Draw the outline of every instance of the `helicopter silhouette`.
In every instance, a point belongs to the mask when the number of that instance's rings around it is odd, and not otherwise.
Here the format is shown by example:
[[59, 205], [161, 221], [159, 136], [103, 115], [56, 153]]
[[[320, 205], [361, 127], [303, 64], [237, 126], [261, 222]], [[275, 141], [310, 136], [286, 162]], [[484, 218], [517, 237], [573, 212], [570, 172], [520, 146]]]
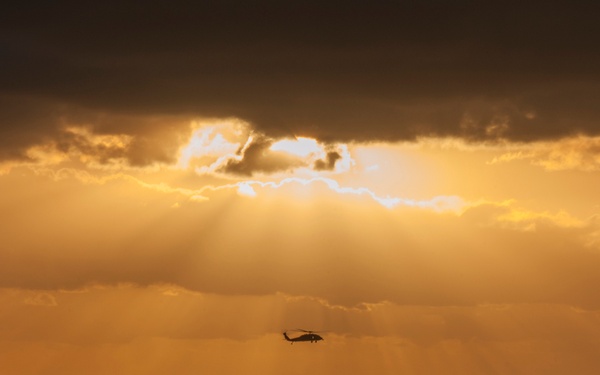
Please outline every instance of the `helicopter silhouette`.
[[287, 334], [288, 331], [283, 331], [283, 335], [286, 341], [290, 341], [292, 345], [295, 342], [306, 342], [310, 341], [311, 343], [315, 343], [319, 341], [324, 340], [320, 335], [314, 333], [316, 332], [302, 329], [296, 329], [291, 331], [304, 332], [306, 332], [298, 337], [294, 337], [290, 338]]

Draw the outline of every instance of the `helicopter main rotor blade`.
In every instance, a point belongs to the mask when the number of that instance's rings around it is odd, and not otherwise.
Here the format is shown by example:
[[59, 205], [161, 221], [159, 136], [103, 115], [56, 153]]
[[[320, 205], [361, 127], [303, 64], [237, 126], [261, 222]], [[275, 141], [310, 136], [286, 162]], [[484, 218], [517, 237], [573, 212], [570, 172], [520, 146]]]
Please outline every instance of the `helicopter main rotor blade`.
[[316, 331], [301, 329], [296, 329], [295, 331], [305, 332], [310, 334], [315, 333], [319, 333], [326, 332], [328, 331]]

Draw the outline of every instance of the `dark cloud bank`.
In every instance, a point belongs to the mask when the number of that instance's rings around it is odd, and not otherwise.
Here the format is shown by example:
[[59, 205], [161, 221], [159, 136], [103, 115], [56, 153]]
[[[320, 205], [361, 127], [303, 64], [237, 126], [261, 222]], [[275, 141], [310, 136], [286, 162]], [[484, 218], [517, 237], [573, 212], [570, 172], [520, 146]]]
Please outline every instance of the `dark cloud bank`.
[[[484, 139], [505, 138], [517, 140], [551, 139], [578, 133], [597, 135], [600, 131], [600, 28], [597, 21], [598, 6], [576, 2], [472, 4], [468, 2], [437, 3], [429, 1], [407, 4], [347, 2], [342, 6], [317, 2], [249, 2], [228, 1], [197, 4], [170, 2], [133, 5], [123, 2], [23, 4], [5, 8], [0, 18], [0, 135], [1, 159], [19, 158], [26, 147], [55, 136], [62, 123], [77, 121], [95, 125], [97, 133], [160, 134], [161, 122], [147, 120], [156, 117], [240, 117], [270, 136], [309, 135], [325, 140], [397, 140], [432, 135]], [[110, 116], [126, 116], [128, 121], [110, 121]], [[109, 114], [109, 119], [96, 123], [98, 116]], [[145, 156], [139, 156], [138, 164], [146, 162]]]

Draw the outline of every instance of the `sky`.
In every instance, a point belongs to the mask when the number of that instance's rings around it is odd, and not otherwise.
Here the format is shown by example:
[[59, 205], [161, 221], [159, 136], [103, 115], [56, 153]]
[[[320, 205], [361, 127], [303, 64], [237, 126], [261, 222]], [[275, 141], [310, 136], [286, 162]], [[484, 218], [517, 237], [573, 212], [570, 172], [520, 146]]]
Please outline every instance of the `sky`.
[[[0, 364], [9, 374], [305, 374], [597, 374], [600, 369], [600, 109], [600, 31], [597, 6], [589, 2], [414, 2], [231, 1], [209, 2], [58, 2], [9, 4], [0, 17]], [[281, 334], [300, 335], [295, 329], [320, 331], [325, 340], [315, 344], [286, 342]]]

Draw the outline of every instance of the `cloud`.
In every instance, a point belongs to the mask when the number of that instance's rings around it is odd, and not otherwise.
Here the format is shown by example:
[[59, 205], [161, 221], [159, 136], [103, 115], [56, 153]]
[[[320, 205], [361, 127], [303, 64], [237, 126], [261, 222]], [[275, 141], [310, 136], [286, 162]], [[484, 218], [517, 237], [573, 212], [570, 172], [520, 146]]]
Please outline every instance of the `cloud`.
[[[157, 4], [127, 8], [109, 2], [95, 7], [60, 3], [44, 9], [43, 17], [26, 7], [14, 6], [2, 15], [3, 57], [0, 68], [3, 87], [0, 93], [0, 138], [2, 159], [24, 158], [23, 150], [59, 135], [61, 119], [78, 118], [71, 124], [89, 124], [99, 133], [135, 135], [130, 162], [138, 166], [158, 161], [171, 161], [172, 134], [186, 133], [189, 121], [198, 118], [239, 118], [252, 124], [254, 129], [273, 138], [301, 135], [328, 142], [411, 140], [421, 136], [458, 137], [473, 140], [503, 138], [524, 141], [555, 139], [576, 134], [599, 135], [599, 123], [597, 67], [600, 63], [595, 47], [598, 43], [594, 5], [574, 3], [519, 6], [519, 13], [512, 7], [472, 7], [457, 3], [431, 6], [420, 4], [364, 4], [351, 0], [343, 9], [320, 3], [246, 4], [234, 1], [216, 5], [188, 4], [167, 7]], [[177, 119], [167, 132], [164, 123], [147, 119]]]
[[[481, 374], [490, 369], [501, 373], [547, 369], [549, 357], [556, 373], [568, 372], [576, 366], [584, 374], [593, 374], [598, 365], [598, 312], [577, 309], [564, 305], [535, 304], [458, 306], [408, 306], [387, 302], [369, 305], [365, 308], [341, 308], [307, 296], [292, 296], [279, 293], [262, 296], [225, 296], [197, 293], [166, 284], [139, 287], [121, 284], [114, 286], [96, 286], [79, 293], [56, 292], [62, 303], [49, 309], [22, 304], [19, 300], [33, 292], [25, 290], [0, 288], [0, 313], [9, 329], [0, 330], [0, 358], [8, 371], [18, 373], [24, 370], [50, 370], [59, 367], [60, 371], [85, 372], [87, 367], [95, 374], [116, 371], [160, 374], [170, 367], [188, 375], [200, 370], [215, 373], [238, 373], [248, 369], [247, 362], [259, 373], [281, 373], [289, 370], [290, 362], [309, 353], [320, 361], [316, 369], [313, 362], [299, 361], [293, 369], [316, 374], [326, 374], [342, 370], [349, 373], [359, 367], [385, 374], [389, 371], [416, 374], [425, 369], [434, 373], [448, 372], [447, 356], [451, 353], [451, 368], [462, 374]], [[299, 327], [324, 330], [325, 341], [315, 345], [290, 344], [282, 340], [281, 331], [287, 327]], [[150, 351], [160, 351], [161, 357], [142, 360]], [[237, 361], [222, 361], [235, 355]], [[63, 363], [65, 357], [73, 359]]]
[[337, 152], [335, 151], [332, 151], [328, 152], [325, 159], [320, 159], [314, 162], [314, 169], [318, 171], [323, 170], [333, 170], [335, 167], [337, 161], [343, 157]]
[[[253, 130], [250, 124], [234, 119], [230, 119], [212, 124], [196, 124], [192, 136], [187, 145], [180, 149], [180, 156], [178, 165], [183, 168], [194, 166], [196, 171], [201, 174], [213, 173], [220, 174], [227, 174], [240, 177], [247, 177], [257, 174], [273, 174], [285, 172], [292, 172], [299, 169], [319, 171], [333, 171], [340, 172], [349, 170], [353, 162], [347, 146], [343, 144], [323, 143], [311, 138], [301, 137], [274, 139]], [[339, 167], [335, 166], [340, 161]]]
[[[236, 153], [241, 147], [247, 143], [250, 138], [250, 130], [249, 125], [232, 119], [225, 121], [205, 124], [192, 123], [192, 133], [189, 140], [179, 151], [179, 155], [178, 166], [185, 169], [191, 166], [196, 166], [202, 171], [208, 171], [213, 172], [217, 168], [226, 160], [230, 158], [237, 158]], [[202, 164], [211, 164], [208, 167]]]
[[268, 151], [273, 141], [267, 138], [259, 136], [251, 139], [247, 145], [238, 151], [240, 157], [229, 159], [224, 165], [216, 170], [220, 172], [246, 176], [250, 176], [256, 172], [270, 173], [290, 170], [296, 167], [305, 165], [300, 159], [274, 154]]
[[512, 146], [512, 150], [492, 159], [489, 164], [504, 163], [519, 160], [527, 160], [534, 164], [542, 167], [547, 170], [553, 171], [568, 170], [596, 171], [600, 169], [600, 137], [586, 137], [582, 135], [549, 142], [536, 142], [528, 144], [516, 144]]
[[[597, 373], [598, 366], [599, 228], [594, 205], [596, 174], [598, 167], [598, 137], [600, 133], [598, 4], [578, 2], [474, 4], [391, 3], [367, 4], [352, 0], [341, 6], [324, 2], [288, 2], [149, 3], [139, 7], [121, 2], [26, 4], [6, 5], [0, 15], [0, 208], [0, 313], [7, 329], [0, 329], [0, 361], [7, 372], [174, 373], [285, 372], [293, 362], [300, 372], [443, 373]], [[291, 347], [279, 340], [282, 327], [328, 327], [335, 329], [323, 346]], [[272, 147], [282, 141], [291, 147], [304, 142], [313, 153], [299, 154]], [[358, 147], [374, 156], [353, 160]], [[309, 353], [321, 366], [296, 358]], [[385, 143], [381, 150], [368, 149], [372, 142]], [[431, 150], [423, 139], [444, 146]]]
[[482, 202], [470, 204], [462, 214], [463, 217], [476, 221], [479, 225], [500, 226], [514, 230], [531, 231], [535, 231], [539, 226], [546, 227], [577, 228], [593, 228], [596, 224], [592, 217], [587, 220], [583, 220], [576, 218], [564, 211], [554, 213], [546, 211], [542, 212], [538, 212], [525, 209], [518, 206], [517, 202], [509, 200], [504, 202]]
[[121, 158], [123, 166], [141, 167], [159, 163], [173, 163], [175, 159], [184, 135], [189, 131], [189, 120], [182, 121], [182, 117], [167, 115], [127, 114], [101, 110], [94, 110], [60, 100], [27, 96], [0, 94], [0, 152], [0, 161], [8, 161], [20, 163], [41, 162], [40, 150], [48, 154], [70, 156], [77, 158], [92, 159], [99, 165], [107, 165]]
[[[18, 166], [68, 168], [86, 168], [90, 170], [123, 171], [166, 169], [194, 170], [201, 175], [227, 175], [234, 178], [245, 178], [258, 174], [267, 175], [287, 172], [291, 173], [299, 169], [318, 172], [344, 172], [349, 170], [354, 162], [346, 144], [322, 143], [310, 138], [283, 139], [277, 140], [252, 130], [249, 124], [237, 119], [192, 121], [188, 126], [188, 138], [184, 132], [167, 137], [167, 142], [162, 144], [162, 131], [155, 137], [150, 135], [103, 132], [102, 127], [89, 125], [61, 125], [54, 136], [36, 144], [29, 145], [20, 151], [21, 156], [1, 164], [5, 173]], [[311, 149], [294, 149], [303, 143], [310, 143]], [[158, 149], [153, 151], [145, 150], [146, 146]]]
[[[44, 296], [42, 304], [28, 302], [35, 291], [16, 289], [0, 289], [0, 299], [4, 302], [0, 310], [6, 320], [11, 322], [12, 329], [0, 332], [0, 341], [22, 338], [81, 344], [94, 344], [128, 342], [143, 336], [191, 340], [226, 339], [247, 341], [267, 334], [280, 335], [282, 329], [291, 329], [299, 324], [308, 329], [325, 330], [326, 339], [380, 337], [395, 338], [419, 345], [433, 345], [447, 340], [509, 342], [525, 340], [580, 340], [591, 344], [598, 333], [596, 322], [598, 311], [575, 309], [567, 305], [537, 304], [485, 304], [473, 306], [432, 306], [404, 305], [386, 302], [351, 308], [331, 305], [324, 301], [308, 296], [292, 296], [280, 293], [258, 296], [246, 295], [226, 296], [193, 292], [173, 285], [159, 284], [142, 287], [127, 284], [93, 286], [82, 292], [74, 293], [53, 291], [63, 303], [57, 304], [53, 296], [46, 292], [38, 292], [36, 296]], [[30, 308], [36, 306], [52, 306], [53, 310]], [[19, 303], [19, 298], [27, 298], [24, 303]]]
[[53, 307], [57, 306], [57, 301], [53, 294], [47, 293], [37, 293], [33, 295], [25, 298], [24, 303], [28, 305], [39, 306]]
[[49, 152], [36, 155], [38, 148], [34, 147], [27, 150], [27, 154], [35, 163], [42, 164], [46, 164], [50, 158], [50, 165], [55, 164], [63, 160], [52, 161], [52, 158], [69, 159], [83, 163], [92, 167], [118, 165], [127, 166], [127, 154], [133, 140], [132, 136], [117, 134], [94, 134], [89, 128], [83, 127], [68, 127], [61, 132], [59, 138], [54, 142], [44, 145]]
[[[231, 119], [217, 124], [203, 124], [198, 125], [187, 145], [181, 148], [178, 166], [184, 168], [194, 166], [196, 171], [201, 174], [222, 174], [240, 177], [249, 177], [256, 174], [266, 175], [287, 172], [291, 173], [297, 170], [330, 171], [343, 172], [349, 170], [353, 161], [346, 145], [321, 143], [314, 139], [302, 137], [275, 139], [252, 130], [250, 124], [235, 119]], [[335, 166], [340, 161], [339, 167]]]
[[[0, 251], [0, 285], [7, 287], [42, 289], [72, 289], [94, 284], [134, 283], [140, 285], [168, 283], [199, 292], [226, 295], [264, 295], [278, 292], [316, 297], [335, 305], [351, 306], [388, 301], [399, 304], [443, 306], [516, 303], [543, 303], [572, 305], [592, 309], [599, 308], [595, 292], [600, 283], [597, 272], [600, 256], [593, 241], [599, 230], [595, 222], [572, 223], [561, 214], [525, 214], [509, 207], [489, 204], [469, 207], [460, 215], [400, 205], [390, 211], [354, 194], [342, 195], [325, 184], [308, 185], [319, 192], [309, 199], [290, 200], [287, 189], [261, 190], [260, 185], [253, 184], [254, 200], [238, 196], [235, 183], [230, 189], [218, 190], [200, 205], [181, 200], [179, 193], [163, 189], [149, 189], [131, 179], [106, 180], [103, 184], [82, 185], [76, 180], [50, 180], [42, 175], [26, 177], [12, 173], [2, 177], [2, 189], [14, 193], [0, 197], [7, 216], [3, 223], [3, 245]], [[71, 193], [56, 197], [57, 186]], [[80, 201], [85, 197], [90, 197], [82, 211]], [[178, 209], [171, 209], [175, 202], [181, 203]]]

